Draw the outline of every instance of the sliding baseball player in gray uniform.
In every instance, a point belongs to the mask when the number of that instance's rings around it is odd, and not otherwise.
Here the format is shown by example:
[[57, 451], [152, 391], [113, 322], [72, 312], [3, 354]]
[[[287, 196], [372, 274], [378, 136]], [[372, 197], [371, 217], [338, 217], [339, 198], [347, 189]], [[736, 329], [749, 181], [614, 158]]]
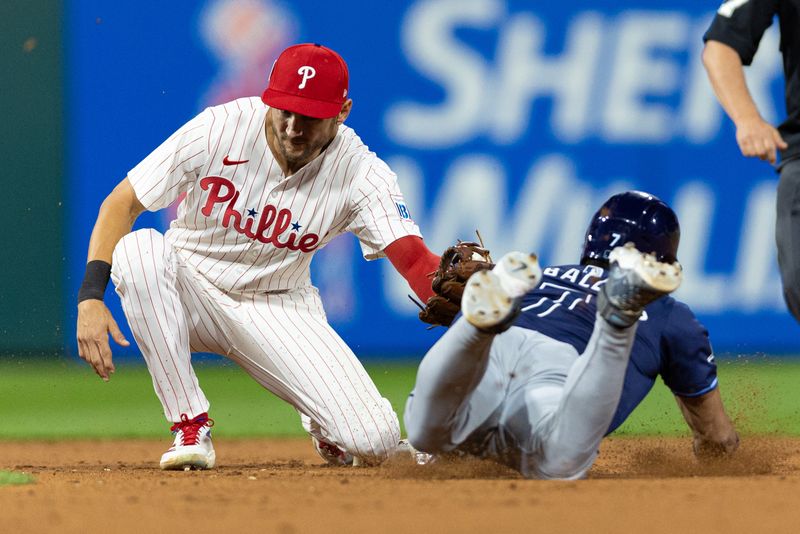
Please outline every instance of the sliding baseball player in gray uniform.
[[596, 214], [588, 229], [581, 264], [549, 267], [542, 272], [535, 256], [513, 251], [502, 258], [492, 270], [475, 273], [466, 284], [461, 306], [462, 314], [425, 356], [418, 370], [416, 385], [407, 402], [405, 422], [410, 442], [416, 449], [432, 454], [458, 452], [497, 459], [531, 478], [568, 479], [582, 478], [594, 462], [601, 439], [623, 421], [651, 387], [659, 373], [672, 390], [694, 434], [695, 452], [735, 450], [739, 438], [723, 409], [717, 388], [716, 370], [706, 331], [685, 305], [666, 295], [678, 288], [683, 273], [676, 258], [679, 235], [678, 219], [666, 204], [646, 193], [628, 192], [610, 198]]

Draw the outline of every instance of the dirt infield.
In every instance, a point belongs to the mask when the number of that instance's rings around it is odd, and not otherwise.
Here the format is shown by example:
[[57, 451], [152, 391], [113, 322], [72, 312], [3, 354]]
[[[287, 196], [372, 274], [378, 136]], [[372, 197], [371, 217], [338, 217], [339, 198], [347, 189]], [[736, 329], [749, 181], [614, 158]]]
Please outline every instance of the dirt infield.
[[0, 443], [0, 468], [34, 474], [35, 484], [0, 487], [0, 532], [114, 532], [143, 534], [153, 532], [312, 532], [319, 533], [356, 532], [432, 532], [663, 533], [800, 532], [800, 439], [770, 438], [745, 438], [736, 459], [700, 466], [690, 454], [688, 439], [610, 439], [603, 443], [601, 455], [587, 480], [570, 482], [520, 480], [515, 473], [489, 462], [465, 461], [420, 467], [401, 460], [376, 468], [332, 468], [322, 465], [307, 440], [216, 441], [219, 469], [202, 472], [160, 472], [155, 465], [165, 443], [153, 441]]

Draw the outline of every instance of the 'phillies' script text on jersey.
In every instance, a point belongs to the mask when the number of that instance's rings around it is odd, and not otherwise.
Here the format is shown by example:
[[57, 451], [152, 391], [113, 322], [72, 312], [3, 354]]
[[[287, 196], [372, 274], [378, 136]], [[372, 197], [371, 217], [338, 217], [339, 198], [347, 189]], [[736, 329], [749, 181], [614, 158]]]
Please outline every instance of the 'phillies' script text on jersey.
[[185, 194], [165, 236], [183, 262], [222, 291], [233, 293], [257, 293], [288, 290], [311, 285], [309, 266], [314, 253], [340, 234], [350, 232], [358, 238], [365, 259], [378, 259], [389, 244], [408, 235], [421, 235], [406, 209], [402, 216], [397, 205], [406, 206], [395, 175], [361, 140], [351, 128], [342, 124], [333, 140], [319, 156], [292, 175], [285, 176], [266, 141], [265, 121], [269, 108], [258, 98], [244, 98], [218, 106], [208, 108], [184, 125], [127, 174], [140, 202], [150, 211], [166, 208]]
[[[278, 248], [285, 248], [307, 252], [314, 250], [319, 245], [319, 236], [314, 233], [307, 233], [301, 236], [296, 244], [297, 233], [291, 232], [283, 243], [277, 238], [290, 227], [293, 212], [285, 208], [279, 210], [274, 206], [270, 204], [263, 206], [257, 228], [253, 232], [252, 227], [255, 219], [249, 216], [242, 225], [242, 213], [234, 208], [240, 194], [231, 181], [219, 176], [208, 176], [200, 180], [201, 189], [209, 190], [207, 201], [201, 211], [206, 217], [210, 216], [215, 204], [228, 202], [221, 224], [228, 229], [233, 219], [233, 228], [238, 232], [266, 244], [271, 244]], [[270, 229], [271, 233], [266, 235]]]

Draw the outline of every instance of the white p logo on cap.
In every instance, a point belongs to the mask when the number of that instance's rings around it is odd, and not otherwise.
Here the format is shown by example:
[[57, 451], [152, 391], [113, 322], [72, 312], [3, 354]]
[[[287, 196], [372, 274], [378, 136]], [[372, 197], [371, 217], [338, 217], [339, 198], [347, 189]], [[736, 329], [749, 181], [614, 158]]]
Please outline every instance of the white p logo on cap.
[[298, 74], [303, 77], [301, 82], [298, 87], [299, 90], [305, 88], [307, 80], [315, 77], [316, 73], [315, 69], [311, 66], [305, 65], [298, 68]]

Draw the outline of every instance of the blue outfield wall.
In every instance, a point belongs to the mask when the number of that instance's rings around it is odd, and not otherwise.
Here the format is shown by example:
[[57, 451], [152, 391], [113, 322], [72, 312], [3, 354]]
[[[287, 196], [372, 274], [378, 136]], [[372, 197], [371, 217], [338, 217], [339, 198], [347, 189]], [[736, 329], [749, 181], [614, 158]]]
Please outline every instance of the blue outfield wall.
[[[715, 2], [622, 0], [609, 9], [584, 0], [553, 3], [507, 0], [438, 0], [409, 2], [225, 0], [183, 2], [72, 0], [66, 2], [68, 189], [67, 325], [74, 325], [74, 299], [81, 278], [89, 234], [101, 201], [124, 174], [175, 129], [207, 105], [262, 92], [271, 63], [282, 48], [294, 42], [319, 42], [338, 50], [349, 63], [354, 107], [348, 123], [397, 173], [408, 204], [430, 247], [437, 252], [458, 238], [471, 240], [477, 227], [496, 255], [510, 249], [537, 250], [545, 263], [575, 262], [589, 216], [609, 194], [631, 187], [651, 191], [674, 205], [684, 230], [680, 253], [686, 279], [677, 296], [692, 306], [709, 330], [718, 353], [800, 353], [800, 329], [784, 308], [775, 259], [774, 206], [777, 175], [771, 165], [742, 158], [735, 144], [734, 129], [714, 99], [700, 61], [701, 38], [717, 6]], [[354, 237], [338, 238], [316, 256], [311, 277], [321, 290], [330, 322], [358, 354], [368, 356], [420, 354], [441, 335], [441, 330], [425, 330], [407, 296], [409, 290], [387, 261], [364, 262]], [[752, 91], [765, 117], [776, 123], [784, 116], [782, 72], [777, 30], [770, 29], [748, 74]], [[143, 215], [136, 226], [168, 226], [170, 212]], [[115, 295], [107, 299], [120, 323], [125, 321]], [[75, 353], [74, 329], [67, 328], [67, 344]]]

